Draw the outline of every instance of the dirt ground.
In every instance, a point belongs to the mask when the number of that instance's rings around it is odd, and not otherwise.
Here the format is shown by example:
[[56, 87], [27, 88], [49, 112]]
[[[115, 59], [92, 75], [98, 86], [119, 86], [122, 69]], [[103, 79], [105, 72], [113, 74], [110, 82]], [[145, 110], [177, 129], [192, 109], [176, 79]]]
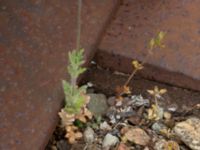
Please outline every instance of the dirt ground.
[[[129, 85], [131, 89], [133, 95], [141, 95], [145, 98], [149, 98], [149, 94], [147, 92], [148, 89], [153, 89], [155, 85], [156, 86], [167, 89], [167, 93], [163, 97], [163, 102], [164, 107], [167, 106], [176, 106], [178, 111], [186, 110], [191, 107], [195, 105], [200, 103], [200, 92], [194, 91], [188, 89], [184, 89], [179, 87], [175, 87], [175, 86], [148, 80], [140, 77], [141, 76], [135, 76], [133, 80], [131, 81]], [[103, 69], [95, 65], [92, 65], [84, 75], [80, 84], [86, 84], [91, 83], [93, 88], [89, 88], [88, 91], [90, 93], [102, 93], [106, 95], [107, 97], [114, 96], [115, 94], [115, 90], [117, 86], [121, 86], [124, 84], [128, 77], [128, 75], [122, 73], [116, 72], [111, 71], [107, 69]], [[65, 133], [61, 128], [57, 127], [49, 143], [46, 148], [46, 150], [52, 150], [52, 145], [56, 143], [61, 146], [56, 147], [57, 150], [71, 149], [71, 146], [69, 145], [64, 137]], [[196, 114], [199, 118], [200, 116], [199, 112]], [[79, 145], [81, 146], [85, 145], [79, 142]], [[83, 149], [79, 147], [78, 147], [78, 149]]]
[[[148, 97], [147, 90], [149, 89], [153, 89], [154, 86], [158, 86], [160, 88], [164, 88], [168, 90], [167, 94], [165, 94], [164, 99], [168, 105], [171, 104], [169, 105], [177, 104], [179, 108], [180, 109], [198, 104], [200, 101], [200, 92], [187, 89], [185, 89], [162, 83], [145, 79], [140, 77], [136, 75], [129, 85], [131, 87], [132, 93], [137, 95], [140, 94], [144, 96], [144, 97]], [[111, 96], [115, 94], [115, 88], [124, 84], [128, 77], [129, 76], [121, 73], [115, 72], [114, 72], [98, 67], [94, 65], [89, 68], [87, 73], [81, 84], [83, 84], [87, 82], [91, 82], [94, 86], [97, 91], [103, 93], [108, 96]]]

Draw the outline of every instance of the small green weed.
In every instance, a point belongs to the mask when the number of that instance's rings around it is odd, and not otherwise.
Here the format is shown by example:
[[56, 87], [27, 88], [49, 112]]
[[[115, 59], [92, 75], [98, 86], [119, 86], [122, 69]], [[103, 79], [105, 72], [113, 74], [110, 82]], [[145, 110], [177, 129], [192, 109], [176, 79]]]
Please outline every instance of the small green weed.
[[86, 71], [86, 68], [82, 67], [84, 63], [84, 54], [83, 56], [84, 50], [82, 49], [78, 50], [75, 50], [71, 52], [70, 51], [68, 55], [69, 59], [69, 64], [67, 68], [68, 72], [70, 76], [70, 80], [69, 82], [65, 80], [62, 81], [64, 93], [65, 95], [65, 105], [63, 109], [58, 113], [61, 119], [61, 125], [65, 128], [67, 133], [66, 133], [65, 137], [67, 138], [70, 143], [75, 143], [77, 139], [81, 138], [83, 133], [79, 132], [79, 128], [82, 128], [87, 121], [87, 119], [91, 119], [92, 118], [92, 114], [86, 107], [86, 106], [89, 101], [89, 96], [87, 96], [86, 92], [86, 88], [88, 87], [84, 86], [86, 85], [80, 86], [77, 85], [77, 80], [80, 74], [81, 74]]
[[65, 106], [64, 108], [66, 112], [71, 113], [79, 113], [81, 108], [85, 104], [86, 100], [85, 94], [86, 92], [86, 87], [85, 85], [78, 87], [76, 83], [79, 76], [81, 74], [86, 71], [86, 68], [80, 66], [84, 64], [83, 54], [84, 50], [82, 49], [79, 50], [75, 50], [69, 53], [68, 58], [69, 56], [69, 64], [67, 68], [70, 76], [70, 82], [69, 82], [65, 80], [62, 81], [65, 97]]

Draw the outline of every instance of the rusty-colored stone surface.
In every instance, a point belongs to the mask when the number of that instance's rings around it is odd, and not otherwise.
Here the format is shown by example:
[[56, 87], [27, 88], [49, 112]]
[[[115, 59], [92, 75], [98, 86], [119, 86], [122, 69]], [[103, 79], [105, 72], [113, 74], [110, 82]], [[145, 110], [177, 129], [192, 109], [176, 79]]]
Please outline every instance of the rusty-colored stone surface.
[[166, 48], [156, 51], [154, 55], [147, 63], [151, 66], [146, 68], [140, 73], [144, 76], [153, 79], [187, 88], [191, 88], [196, 90], [200, 90], [200, 33], [200, 0], [169, 0], [171, 1], [163, 0], [124, 0], [111, 24], [107, 30], [105, 35], [99, 47], [100, 50], [96, 58], [99, 64], [105, 67], [110, 67], [117, 70], [129, 73], [132, 69], [131, 62], [132, 59], [144, 60], [147, 50], [147, 45], [150, 39], [160, 31], [166, 31], [167, 34], [165, 42]]
[[[66, 76], [67, 52], [75, 47], [75, 43], [77, 7], [77, 1], [63, 0], [58, 1], [52, 0], [45, 1], [43, 0], [16, 0], [12, 1], [6, 0], [0, 0], [0, 150], [33, 150], [44, 149], [58, 120], [57, 112], [59, 111], [63, 97], [63, 93], [61, 87], [61, 82]], [[108, 19], [115, 8], [117, 4], [117, 0], [89, 0], [83, 1], [82, 22], [82, 47], [86, 48], [87, 60], [89, 61], [92, 56], [94, 48]]]

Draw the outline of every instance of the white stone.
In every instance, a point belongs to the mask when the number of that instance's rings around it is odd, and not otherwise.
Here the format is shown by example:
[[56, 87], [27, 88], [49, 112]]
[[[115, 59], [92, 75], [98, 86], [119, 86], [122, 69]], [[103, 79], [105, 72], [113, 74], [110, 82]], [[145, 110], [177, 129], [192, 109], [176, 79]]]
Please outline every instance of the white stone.
[[104, 122], [100, 124], [100, 129], [103, 130], [111, 130], [112, 129], [110, 125], [105, 121]]
[[87, 127], [85, 131], [84, 132], [84, 139], [86, 143], [93, 143], [94, 139], [95, 139], [95, 135], [94, 131], [91, 127]]
[[116, 145], [119, 141], [119, 139], [115, 136], [111, 135], [113, 134], [108, 133], [108, 135], [107, 133], [103, 140], [102, 147], [103, 145], [103, 148], [107, 149], [112, 146]]

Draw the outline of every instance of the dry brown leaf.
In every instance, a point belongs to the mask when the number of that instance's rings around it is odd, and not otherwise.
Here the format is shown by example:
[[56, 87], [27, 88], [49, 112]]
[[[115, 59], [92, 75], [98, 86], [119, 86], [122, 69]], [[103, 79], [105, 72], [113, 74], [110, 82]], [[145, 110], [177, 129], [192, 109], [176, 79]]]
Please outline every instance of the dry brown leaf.
[[147, 91], [150, 95], [154, 95], [154, 91], [152, 90], [147, 90]]
[[136, 70], [140, 70], [144, 68], [144, 66], [136, 60], [135, 60], [131, 62], [133, 63], [132, 64]]
[[159, 107], [155, 105], [152, 105], [151, 108], [150, 107], [147, 111], [148, 116], [146, 117], [150, 120], [159, 120], [164, 116], [160, 113], [162, 113]]
[[160, 89], [159, 93], [161, 94], [161, 95], [166, 93], [168, 91], [165, 89]]
[[87, 122], [87, 118], [90, 119], [92, 119], [92, 115], [93, 116], [91, 112], [85, 107], [84, 108], [83, 107], [81, 111], [79, 115], [78, 113], [75, 117], [77, 119], [85, 123]]
[[131, 94], [131, 91], [129, 86], [117, 86], [116, 89], [116, 95], [119, 97], [124, 94]]
[[164, 94], [168, 91], [165, 89], [159, 89], [156, 85], [153, 90], [147, 90], [148, 93], [153, 96], [158, 98], [162, 97], [160, 96]]
[[88, 122], [87, 121], [86, 116], [85, 118], [84, 114], [79, 114], [81, 115], [77, 115], [76, 118], [77, 119], [84, 123]]
[[93, 116], [91, 112], [85, 107], [84, 110], [84, 114], [87, 118], [92, 119]]
[[69, 125], [73, 124], [73, 123], [75, 119], [75, 115], [73, 114], [68, 114], [64, 109], [60, 109], [62, 110], [57, 114], [60, 116], [61, 120], [61, 124], [63, 127]]
[[66, 130], [67, 132], [65, 136], [68, 140], [70, 144], [73, 144], [77, 142], [75, 141], [79, 139], [83, 136], [81, 132], [79, 132], [77, 127], [73, 125], [69, 125], [71, 126], [66, 126]]

